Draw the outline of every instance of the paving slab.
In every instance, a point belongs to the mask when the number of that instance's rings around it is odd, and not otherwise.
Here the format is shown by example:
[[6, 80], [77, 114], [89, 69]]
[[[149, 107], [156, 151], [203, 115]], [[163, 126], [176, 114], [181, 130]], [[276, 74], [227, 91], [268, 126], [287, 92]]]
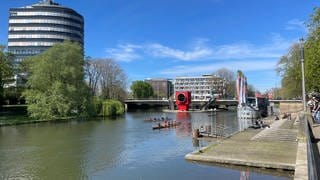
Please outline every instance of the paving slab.
[[300, 142], [298, 146], [299, 146], [297, 153], [296, 167], [295, 170], [294, 179], [297, 180], [308, 180], [308, 173], [307, 150], [307, 143], [303, 142]]

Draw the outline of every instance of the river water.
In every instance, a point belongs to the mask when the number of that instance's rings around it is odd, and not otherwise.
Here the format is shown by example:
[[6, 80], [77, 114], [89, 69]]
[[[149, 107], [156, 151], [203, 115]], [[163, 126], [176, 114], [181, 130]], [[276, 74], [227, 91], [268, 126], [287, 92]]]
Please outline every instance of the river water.
[[[232, 167], [223, 167], [186, 161], [184, 155], [207, 145], [209, 141], [193, 141], [192, 136], [192, 129], [201, 127], [215, 129], [215, 123], [223, 124], [225, 134], [230, 134], [236, 131], [238, 125], [235, 112], [199, 113], [166, 113], [151, 111], [149, 112], [128, 112], [125, 116], [115, 119], [98, 119], [87, 121], [74, 121], [59, 123], [46, 123], [1, 127], [0, 132], [0, 179], [138, 179], [185, 179], [239, 179], [247, 177], [251, 179], [291, 179], [287, 174], [266, 172], [262, 171]], [[151, 117], [168, 117], [182, 123], [175, 128], [170, 129], [152, 130], [153, 123], [144, 120]]]

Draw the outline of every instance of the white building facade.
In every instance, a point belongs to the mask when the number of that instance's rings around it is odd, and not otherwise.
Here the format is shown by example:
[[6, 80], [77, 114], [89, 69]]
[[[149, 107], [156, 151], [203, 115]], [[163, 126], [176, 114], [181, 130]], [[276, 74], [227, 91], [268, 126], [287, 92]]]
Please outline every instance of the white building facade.
[[226, 83], [224, 79], [211, 75], [201, 75], [203, 76], [193, 77], [176, 77], [174, 84], [174, 91], [190, 91], [192, 100], [202, 100], [206, 101], [214, 97], [220, 97], [224, 95], [225, 91]]

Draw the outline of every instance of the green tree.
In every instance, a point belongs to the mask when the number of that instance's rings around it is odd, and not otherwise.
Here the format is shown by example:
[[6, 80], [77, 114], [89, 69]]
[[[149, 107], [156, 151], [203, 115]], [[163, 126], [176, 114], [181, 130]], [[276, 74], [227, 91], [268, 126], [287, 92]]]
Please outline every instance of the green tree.
[[116, 100], [107, 100], [102, 103], [102, 116], [111, 116], [122, 115], [124, 112], [125, 111], [124, 106], [120, 101]]
[[309, 30], [308, 38], [305, 44], [305, 68], [306, 86], [308, 92], [313, 91], [320, 92], [320, 69], [319, 71], [320, 65], [320, 14], [320, 10], [319, 8], [315, 8], [313, 13], [310, 17], [309, 22], [308, 20], [307, 26]]
[[73, 116], [88, 115], [91, 100], [89, 90], [84, 80], [84, 61], [82, 48], [79, 44], [66, 41], [63, 43], [57, 44], [43, 53], [41, 54], [27, 59], [28, 70], [30, 74], [27, 84], [28, 89], [23, 93], [26, 99], [28, 106], [28, 112], [31, 117], [39, 119], [56, 119]]
[[86, 67], [85, 69], [88, 81], [89, 86], [93, 95], [99, 95], [106, 99], [117, 99], [121, 100], [125, 99], [127, 95], [126, 92], [126, 87], [127, 77], [125, 73], [122, 69], [114, 60], [110, 59], [95, 59], [87, 58], [86, 63]]
[[152, 97], [154, 93], [153, 90], [152, 86], [148, 83], [143, 81], [134, 81], [131, 86], [130, 88], [131, 88], [133, 95], [134, 98], [147, 98]]
[[4, 85], [7, 83], [11, 83], [9, 82], [12, 81], [12, 78], [14, 74], [14, 59], [12, 55], [12, 54], [5, 52], [5, 46], [0, 46], [0, 106], [2, 105], [4, 89]]
[[301, 97], [301, 93], [302, 87], [301, 81], [302, 77], [301, 72], [301, 64], [300, 59], [301, 61], [300, 49], [299, 44], [294, 44], [289, 50], [288, 54], [281, 57], [278, 63], [276, 71], [279, 73], [282, 78], [281, 82], [282, 84], [282, 90], [283, 96], [284, 98], [288, 98]]
[[231, 98], [236, 96], [236, 80], [235, 73], [233, 71], [226, 68], [221, 68], [217, 70], [213, 73], [213, 74], [219, 77], [224, 79], [226, 83], [225, 88], [224, 98]]
[[26, 89], [23, 87], [16, 87], [12, 86], [10, 87], [4, 88], [3, 94], [4, 100], [7, 102], [5, 103], [12, 104], [17, 104], [22, 103], [24, 102], [22, 98], [22, 92]]

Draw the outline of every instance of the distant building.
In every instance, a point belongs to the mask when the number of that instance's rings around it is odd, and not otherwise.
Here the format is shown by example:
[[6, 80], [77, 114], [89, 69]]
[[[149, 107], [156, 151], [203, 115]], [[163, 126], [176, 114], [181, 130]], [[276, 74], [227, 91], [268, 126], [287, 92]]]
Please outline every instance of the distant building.
[[51, 47], [55, 44], [68, 40], [79, 42], [83, 47], [84, 41], [84, 20], [81, 15], [72, 9], [60, 5], [50, 0], [45, 0], [29, 6], [17, 8], [10, 8], [9, 13], [8, 45], [8, 51], [15, 55], [15, 59], [17, 63], [26, 57], [36, 55]]
[[10, 83], [6, 83], [4, 84], [4, 88], [16, 87], [20, 87], [26, 84], [25, 74], [15, 74], [14, 76], [9, 79]]
[[215, 96], [216, 97], [220, 97], [224, 95], [225, 94], [225, 90], [226, 84], [224, 79], [211, 75], [202, 75], [204, 76], [194, 77], [177, 77], [175, 80], [174, 87], [174, 91], [191, 91], [191, 96], [192, 100], [207, 100]]
[[150, 84], [152, 87], [155, 95], [158, 99], [169, 98], [171, 94], [170, 92], [172, 91], [171, 88], [171, 82], [167, 79], [162, 79], [158, 78], [160, 79], [145, 79], [144, 81]]

